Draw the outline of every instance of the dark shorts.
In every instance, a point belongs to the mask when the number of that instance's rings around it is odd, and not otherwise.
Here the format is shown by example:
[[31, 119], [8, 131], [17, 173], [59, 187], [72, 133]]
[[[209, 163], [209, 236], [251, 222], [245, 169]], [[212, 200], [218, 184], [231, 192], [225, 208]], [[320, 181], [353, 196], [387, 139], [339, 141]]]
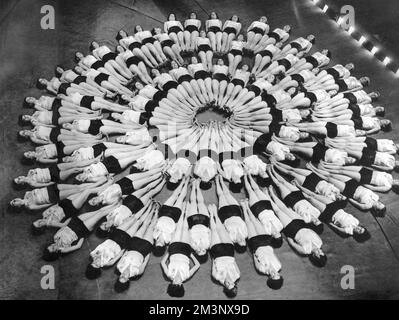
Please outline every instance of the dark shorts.
[[194, 79], [199, 80], [197, 79], [201, 79], [205, 80], [207, 78], [211, 78], [211, 76], [208, 71], [202, 70], [198, 70], [200, 71], [195, 72], [194, 77]]
[[212, 26], [208, 28], [207, 32], [211, 32], [215, 33], [220, 32], [222, 31], [220, 27], [216, 26]]
[[231, 27], [227, 27], [222, 31], [228, 34], [232, 34], [236, 35], [237, 31], [235, 28]]
[[220, 82], [225, 81], [229, 82], [229, 79], [227, 75], [222, 73], [216, 73], [215, 75], [214, 73], [212, 78]]
[[239, 86], [244, 87], [245, 85], [244, 81], [240, 79], [232, 79], [231, 83], [235, 85], [235, 86]]
[[193, 25], [189, 25], [185, 27], [185, 30], [191, 33], [195, 31], [199, 32], [199, 30], [197, 26]]
[[198, 52], [203, 52], [212, 51], [212, 48], [207, 44], [201, 44], [203, 45], [199, 45], [198, 48]]
[[168, 29], [168, 34], [172, 33], [176, 33], [176, 34], [183, 31], [179, 26], [173, 26]]
[[254, 32], [255, 34], [259, 34], [264, 35], [265, 31], [260, 28], [256, 27], [255, 27], [251, 29], [247, 32]]
[[163, 48], [168, 47], [172, 47], [174, 44], [174, 42], [170, 39], [166, 40], [165, 40], [161, 42], [161, 47]]
[[236, 49], [233, 49], [228, 52], [234, 56], [242, 56], [243, 54], [244, 53], [240, 50]]

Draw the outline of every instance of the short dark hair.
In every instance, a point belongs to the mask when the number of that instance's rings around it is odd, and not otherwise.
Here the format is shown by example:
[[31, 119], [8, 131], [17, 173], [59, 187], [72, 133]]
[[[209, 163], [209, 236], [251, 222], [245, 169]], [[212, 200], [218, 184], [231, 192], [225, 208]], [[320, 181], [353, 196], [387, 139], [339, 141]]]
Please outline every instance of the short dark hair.
[[42, 84], [39, 80], [41, 79], [38, 79], [36, 83], [36, 87], [40, 90], [44, 90], [46, 89], [46, 85]]
[[267, 281], [267, 283], [268, 287], [274, 290], [277, 290], [281, 288], [283, 284], [283, 277], [282, 279], [281, 275], [279, 279], [275, 279], [269, 278]]
[[392, 130], [392, 122], [389, 122], [388, 124], [381, 126], [381, 130], [385, 132], [388, 132]]
[[96, 279], [100, 277], [102, 272], [101, 269], [101, 268], [94, 267], [92, 264], [88, 264], [86, 269], [85, 274], [88, 279], [92, 280]]
[[114, 288], [117, 293], [120, 293], [125, 291], [129, 288], [130, 284], [130, 282], [129, 281], [125, 282], [122, 282], [118, 279], [115, 283]]
[[183, 297], [185, 292], [183, 284], [174, 284], [172, 283], [168, 285], [167, 292], [171, 297]]
[[58, 78], [60, 78], [62, 75], [62, 73], [61, 73], [56, 69], [61, 68], [64, 70], [66, 69], [61, 65], [57, 65], [54, 72], [55, 72], [55, 76]]
[[95, 48], [93, 44], [95, 41], [93, 41], [90, 43], [89, 50], [92, 51], [95, 49]]
[[57, 252], [50, 252], [48, 248], [45, 248], [44, 253], [43, 251], [42, 259], [48, 262], [51, 262], [57, 260], [60, 254]]
[[314, 265], [318, 267], [324, 267], [327, 261], [327, 256], [325, 254], [318, 256], [318, 257], [313, 254], [311, 254], [310, 256], [309, 254], [309, 259], [312, 263]]
[[30, 103], [27, 101], [28, 97], [25, 97], [23, 101], [23, 108], [32, 108], [34, 105], [34, 103]]
[[238, 289], [236, 285], [233, 288], [229, 289], [225, 287], [224, 288], [223, 290], [225, 294], [228, 298], [232, 298], [236, 297]]

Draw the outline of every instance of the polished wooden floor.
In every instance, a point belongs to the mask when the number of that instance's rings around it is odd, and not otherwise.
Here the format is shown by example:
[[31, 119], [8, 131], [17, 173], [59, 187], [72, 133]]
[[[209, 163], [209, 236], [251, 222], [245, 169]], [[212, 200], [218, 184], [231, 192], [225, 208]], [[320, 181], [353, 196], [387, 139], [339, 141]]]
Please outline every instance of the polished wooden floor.
[[[56, 273], [56, 289], [47, 291], [40, 288], [41, 270], [44, 263], [41, 259], [41, 251], [54, 232], [47, 232], [43, 237], [35, 238], [29, 232], [30, 223], [36, 218], [33, 214], [24, 213], [18, 214], [8, 212], [6, 208], [9, 200], [22, 193], [12, 189], [11, 182], [15, 176], [26, 173], [29, 168], [20, 164], [21, 155], [25, 151], [31, 149], [33, 145], [17, 143], [17, 116], [23, 112], [21, 108], [23, 97], [29, 95], [38, 96], [39, 92], [34, 88], [35, 80], [40, 76], [51, 77], [56, 63], [71, 66], [75, 50], [87, 51], [89, 42], [93, 39], [113, 46], [116, 32], [120, 29], [132, 30], [137, 23], [146, 28], [160, 26], [170, 12], [175, 12], [182, 21], [190, 11], [195, 11], [203, 21], [211, 10], [215, 10], [223, 20], [237, 13], [245, 27], [261, 15], [267, 15], [272, 27], [292, 24], [294, 37], [314, 33], [317, 39], [316, 49], [329, 48], [332, 52], [334, 62], [346, 63], [352, 61], [356, 64], [356, 76], [368, 75], [372, 78], [371, 90], [379, 90], [382, 96], [379, 103], [387, 108], [386, 116], [394, 122], [394, 131], [383, 135], [398, 141], [399, 111], [397, 105], [399, 100], [398, 79], [346, 34], [338, 29], [334, 23], [326, 18], [309, 0], [175, 0], [120, 0], [54, 1], [57, 17], [55, 30], [45, 31], [40, 29], [40, 8], [49, 2], [44, 0], [2, 0], [0, 7], [0, 87], [1, 128], [0, 153], [1, 173], [0, 260], [0, 299], [170, 299], [166, 292], [167, 283], [162, 275], [159, 263], [160, 258], [152, 258], [144, 275], [139, 281], [132, 283], [129, 292], [117, 295], [112, 288], [116, 277], [112, 269], [104, 271], [102, 277], [94, 282], [85, 278], [84, 273], [90, 251], [101, 241], [94, 234], [85, 242], [82, 249], [53, 263]], [[284, 287], [278, 291], [273, 291], [266, 286], [266, 279], [255, 272], [252, 261], [247, 253], [237, 254], [237, 259], [242, 275], [239, 285], [238, 299], [322, 299], [399, 298], [399, 197], [392, 192], [381, 196], [388, 209], [385, 218], [374, 218], [371, 214], [348, 207], [349, 212], [355, 214], [369, 230], [372, 236], [368, 242], [360, 244], [350, 238], [343, 239], [327, 228], [322, 235], [328, 259], [326, 267], [318, 269], [311, 265], [308, 259], [297, 256], [286, 244], [276, 251], [283, 264]], [[204, 263], [196, 275], [186, 285], [186, 299], [225, 299], [222, 288], [211, 281], [210, 274], [211, 264]], [[343, 290], [340, 285], [342, 275], [340, 271], [345, 264], [355, 267], [355, 290]], [[216, 202], [213, 188], [206, 194], [210, 202]], [[159, 199], [165, 199], [169, 192], [164, 192]]]

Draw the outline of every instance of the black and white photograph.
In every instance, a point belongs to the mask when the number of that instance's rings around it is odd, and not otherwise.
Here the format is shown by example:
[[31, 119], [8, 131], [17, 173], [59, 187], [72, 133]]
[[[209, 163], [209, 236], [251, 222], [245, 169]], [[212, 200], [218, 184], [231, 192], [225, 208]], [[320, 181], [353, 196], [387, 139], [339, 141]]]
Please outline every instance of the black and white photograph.
[[[185, 318], [213, 315], [247, 316], [265, 308], [268, 300], [399, 300], [399, 1], [388, 0], [0, 0], [0, 103], [2, 136], [0, 140], [1, 213], [0, 218], [0, 300], [112, 300], [147, 301], [139, 311], [149, 320], [152, 315]], [[263, 304], [251, 306], [255, 299]]]

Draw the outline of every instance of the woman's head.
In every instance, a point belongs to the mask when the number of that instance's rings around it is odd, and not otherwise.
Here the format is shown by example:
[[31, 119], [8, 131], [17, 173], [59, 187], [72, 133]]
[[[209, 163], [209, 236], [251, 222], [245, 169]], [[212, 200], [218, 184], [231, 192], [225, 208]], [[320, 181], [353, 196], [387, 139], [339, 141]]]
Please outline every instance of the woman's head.
[[78, 62], [84, 58], [84, 54], [83, 53], [78, 51], [78, 52], [75, 53], [75, 61]]
[[46, 225], [46, 221], [44, 219], [40, 219], [35, 221], [34, 221], [31, 226], [31, 231], [34, 236], [37, 236], [43, 234], [45, 230]]
[[314, 35], [312, 34], [311, 34], [307, 36], [307, 39], [310, 43], [315, 44], [315, 42], [316, 40]]
[[45, 249], [43, 253], [42, 259], [48, 262], [51, 262], [57, 260], [59, 256], [59, 252], [57, 249], [55, 245], [51, 245]]
[[231, 287], [232, 286], [225, 286], [223, 290], [225, 294], [228, 298], [233, 298], [237, 296], [238, 289], [236, 285], [235, 284]]
[[350, 71], [353, 70], [354, 70], [355, 66], [353, 63], [349, 63], [345, 65], [345, 68]]
[[219, 19], [218, 14], [217, 16], [216, 12], [212, 11], [209, 16], [210, 19]]
[[152, 73], [153, 77], [156, 77], [160, 75], [160, 74], [159, 70], [154, 68], [154, 69], [151, 70], [151, 75]]
[[161, 34], [162, 33], [162, 29], [158, 27], [155, 27], [152, 32], [154, 35]]
[[124, 292], [124, 291], [128, 290], [129, 286], [130, 286], [130, 282], [129, 281], [125, 281], [125, 282], [120, 278], [119, 277], [114, 286], [115, 291], [118, 293]]
[[92, 280], [96, 279], [100, 277], [102, 272], [101, 273], [101, 268], [100, 268], [96, 266], [91, 265], [93, 264], [88, 264], [86, 270], [85, 274], [88, 279], [91, 280]]
[[274, 290], [277, 290], [281, 288], [283, 284], [283, 277], [282, 277], [277, 273], [276, 275], [272, 275], [268, 278], [267, 283], [268, 287]]
[[321, 53], [326, 56], [327, 56], [330, 60], [332, 56], [330, 50], [326, 49], [323, 49]]
[[206, 33], [205, 30], [201, 30], [199, 34], [201, 36], [199, 37], [205, 38], [206, 37]]
[[32, 132], [29, 130], [22, 130], [18, 132], [18, 135], [19, 137], [27, 139], [28, 138], [32, 135]]
[[23, 126], [24, 125], [28, 124], [32, 118], [30, 115], [20, 115], [19, 118], [19, 122], [18, 120], [19, 125]]
[[224, 63], [223, 59], [219, 58], [217, 61], [217, 65], [221, 65], [220, 66], [224, 65]]
[[362, 86], [365, 87], [369, 86], [370, 82], [370, 78], [368, 77], [361, 77], [359, 80]]
[[326, 256], [320, 248], [314, 248], [312, 252], [309, 257], [309, 258], [312, 263], [313, 264], [318, 267], [324, 267], [327, 261], [327, 257]]
[[144, 87], [143, 83], [142, 83], [138, 81], [135, 83], [135, 88], [138, 90], [140, 90], [144, 88]]
[[170, 13], [168, 17], [168, 21], [175, 21], [176, 19], [176, 17], [174, 13]]
[[370, 239], [370, 234], [367, 229], [359, 225], [353, 228], [353, 236], [356, 241], [360, 242], [364, 242]]
[[292, 32], [291, 31], [291, 26], [289, 25], [285, 25], [283, 28], [284, 31], [288, 33]]
[[244, 41], [244, 37], [243, 34], [239, 34], [237, 38], [238, 41]]
[[173, 60], [171, 63], [172, 70], [173, 69], [178, 69], [179, 67], [179, 66], [176, 61]]
[[122, 39], [128, 37], [128, 35], [126, 31], [122, 29], [117, 33], [116, 38], [116, 39], [118, 42]]
[[34, 106], [37, 101], [37, 99], [33, 97], [25, 97], [23, 104], [23, 107], [27, 108], [31, 108], [34, 107]]
[[390, 120], [386, 119], [381, 119], [380, 122], [381, 130], [385, 132], [388, 132], [392, 130], [392, 122]]
[[198, 61], [197, 57], [193, 56], [191, 59], [191, 63], [193, 64], [197, 64], [198, 62]]
[[60, 65], [57, 65], [55, 71], [55, 76], [58, 78], [60, 78], [63, 74], [65, 72], [65, 68]]
[[368, 94], [370, 98], [371, 98], [373, 102], [379, 99], [380, 95], [380, 92], [376, 91], [374, 92], [372, 92]]
[[167, 292], [171, 297], [179, 297], [177, 298], [183, 297], [185, 292], [183, 284], [174, 284], [172, 283], [168, 285]]
[[39, 90], [43, 90], [47, 88], [48, 80], [47, 80], [43, 78], [39, 78], [37, 81], [37, 84], [36, 85]]
[[237, 15], [233, 15], [230, 19], [231, 21], [236, 22], [240, 22], [239, 17]]
[[263, 23], [267, 23], [268, 21], [267, 17], [265, 16], [261, 16], [259, 20], [259, 21]]
[[377, 106], [374, 108], [376, 116], [383, 117], [385, 116], [385, 108], [382, 106]]
[[195, 12], [191, 12], [189, 15], [189, 18], [192, 19], [197, 19], [197, 16]]
[[381, 202], [380, 201], [376, 201], [373, 205], [371, 212], [375, 215], [379, 217], [383, 217], [385, 215], [386, 209], [385, 205]]
[[139, 32], [143, 31], [143, 29], [141, 25], [136, 25], [134, 29], [135, 32]]
[[248, 71], [249, 70], [249, 66], [247, 64], [243, 64], [245, 65], [242, 65], [241, 69], [244, 71]]
[[95, 41], [93, 41], [90, 43], [89, 50], [92, 51], [100, 47], [99, 43]]

